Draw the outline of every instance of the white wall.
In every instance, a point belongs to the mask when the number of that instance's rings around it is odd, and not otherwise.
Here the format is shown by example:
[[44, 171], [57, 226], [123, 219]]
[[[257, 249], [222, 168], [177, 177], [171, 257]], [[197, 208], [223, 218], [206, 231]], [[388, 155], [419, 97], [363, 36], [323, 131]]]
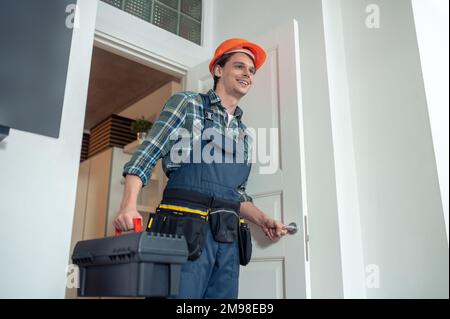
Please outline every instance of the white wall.
[[333, 142], [331, 132], [330, 108], [328, 98], [326, 63], [321, 1], [312, 0], [302, 0], [294, 1], [290, 0], [272, 1], [248, 0], [244, 1], [236, 0], [214, 1], [214, 47], [227, 38], [236, 37], [242, 37], [250, 40], [269, 31], [273, 28], [295, 18], [299, 24], [300, 61], [301, 65], [302, 100], [304, 113], [306, 165], [307, 175], [309, 232], [311, 236], [310, 246], [311, 274], [311, 294], [313, 298], [343, 298], [343, 290], [340, 249], [339, 244], [339, 231], [333, 153]]
[[74, 29], [67, 78], [60, 133], [60, 137], [56, 139], [11, 129], [10, 136], [0, 143], [0, 174], [2, 182], [0, 201], [1, 224], [0, 229], [0, 298], [64, 298], [66, 281], [66, 272], [75, 203], [76, 185], [79, 163], [93, 39], [97, 1], [87, 0], [77, 0], [81, 12], [79, 28]]
[[[300, 28], [300, 48], [305, 134], [305, 144], [311, 243], [311, 278], [313, 298], [342, 297], [371, 298], [448, 297], [448, 248], [445, 238], [445, 229], [424, 90], [410, 2], [406, 0], [392, 1], [345, 0], [324, 7], [325, 23], [322, 18], [322, 3], [317, 1], [285, 1], [271, 2], [230, 0], [225, 2], [214, 1], [214, 46], [229, 37], [242, 37], [251, 39], [292, 18], [298, 19]], [[369, 29], [365, 25], [367, 5], [373, 3], [381, 6], [381, 29]], [[380, 269], [380, 287], [366, 289], [366, 280], [371, 278], [374, 265]], [[342, 10], [340, 16], [331, 10]]]
[[[346, 0], [340, 2], [342, 13], [343, 38], [348, 89], [353, 144], [364, 259], [364, 265], [376, 265], [380, 270], [379, 288], [367, 288], [367, 298], [448, 298], [448, 249], [433, 144], [411, 5], [409, 0]], [[366, 7], [371, 3], [380, 7], [380, 28], [370, 29], [366, 26]]]
[[444, 217], [446, 225], [447, 244], [449, 240], [449, 143], [449, 44], [449, 2], [446, 0], [412, 0], [412, 4], [419, 50], [430, 122], [439, 180]]
[[[60, 139], [54, 139], [14, 130], [0, 146], [0, 177], [7, 182], [0, 193], [1, 230], [0, 297], [64, 297], [67, 264], [74, 207], [78, 167], [92, 47], [94, 25], [98, 36], [131, 43], [134, 49], [152, 53], [177, 65], [183, 70], [210, 58], [215, 45], [230, 37], [255, 37], [293, 18], [299, 20], [306, 158], [311, 245], [312, 298], [344, 297], [343, 273], [345, 280], [349, 265], [340, 263], [349, 251], [340, 247], [341, 239], [348, 242], [348, 237], [339, 235], [347, 226], [337, 208], [350, 207], [353, 215], [359, 208], [364, 265], [375, 264], [380, 266], [380, 288], [367, 290], [368, 298], [411, 297], [448, 297], [448, 251], [433, 143], [410, 1], [346, 0], [341, 2], [342, 42], [335, 44], [335, 49], [345, 60], [348, 95], [337, 96], [336, 86], [328, 92], [328, 84], [342, 76], [342, 69], [330, 67], [331, 60], [326, 54], [321, 2], [316, 0], [282, 1], [275, 2], [252, 0], [205, 1], [205, 5], [214, 10], [212, 15], [205, 14], [206, 47], [202, 48], [100, 2], [97, 23], [94, 23], [97, 1], [79, 0], [82, 13], [80, 27], [74, 31], [62, 119]], [[345, 172], [334, 172], [343, 168], [343, 148], [336, 149], [336, 162], [333, 145], [338, 133], [353, 137], [354, 167], [347, 168], [353, 176], [349, 183], [352, 195], [359, 202], [341, 202], [346, 193], [341, 193]], [[370, 30], [364, 26], [365, 6], [370, 3], [380, 4], [382, 17], [380, 29]], [[339, 104], [348, 115], [340, 118], [336, 110], [330, 111], [329, 97], [337, 97]], [[343, 131], [342, 126], [351, 119], [351, 131]], [[327, 79], [327, 62], [333, 79]]]

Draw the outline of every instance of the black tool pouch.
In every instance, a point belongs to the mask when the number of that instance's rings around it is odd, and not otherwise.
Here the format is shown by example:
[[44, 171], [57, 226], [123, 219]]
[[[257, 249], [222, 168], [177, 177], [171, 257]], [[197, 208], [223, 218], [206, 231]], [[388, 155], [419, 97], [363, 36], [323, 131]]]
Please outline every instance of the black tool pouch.
[[240, 265], [245, 266], [250, 262], [252, 253], [252, 247], [251, 234], [249, 226], [242, 218], [239, 223], [239, 237], [238, 241], [239, 249]]
[[210, 224], [212, 233], [214, 238], [217, 242], [228, 243], [235, 242], [238, 238], [238, 227], [239, 219], [238, 214], [234, 211], [226, 209], [216, 209], [210, 212], [209, 217]]
[[177, 209], [167, 209], [158, 207], [155, 213], [150, 215], [149, 221], [147, 225], [147, 231], [164, 234], [180, 235], [184, 235], [187, 243], [189, 253], [188, 258], [190, 260], [195, 260], [200, 256], [204, 248], [206, 241], [207, 221], [207, 217], [188, 213], [176, 210]]

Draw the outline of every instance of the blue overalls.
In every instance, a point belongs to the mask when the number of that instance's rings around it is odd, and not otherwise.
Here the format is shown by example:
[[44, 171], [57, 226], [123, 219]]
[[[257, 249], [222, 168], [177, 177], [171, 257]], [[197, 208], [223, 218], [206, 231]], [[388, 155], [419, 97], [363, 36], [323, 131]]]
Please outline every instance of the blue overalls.
[[[174, 190], [200, 193], [212, 199], [209, 205], [202, 204], [197, 206], [196, 200], [191, 200], [193, 196], [187, 196], [183, 199], [172, 199], [163, 195], [163, 203], [187, 206], [192, 208], [207, 209], [208, 213], [208, 221], [203, 234], [206, 239], [200, 256], [183, 264], [181, 271], [181, 280], [178, 298], [190, 298], [194, 299], [207, 298], [238, 298], [239, 256], [237, 239], [232, 232], [227, 232], [226, 219], [234, 218], [233, 213], [239, 219], [239, 198], [238, 187], [246, 181], [250, 172], [250, 163], [236, 163], [237, 147], [235, 142], [226, 143], [227, 136], [221, 135], [222, 141], [222, 147], [213, 144], [214, 151], [222, 154], [222, 163], [206, 163], [202, 155], [201, 162], [193, 163], [192, 150], [190, 155], [191, 163], [183, 163], [179, 168], [170, 174], [168, 183], [166, 187], [165, 194], [169, 193]], [[213, 126], [211, 103], [208, 95], [201, 94], [203, 101], [204, 122], [202, 130], [202, 138], [205, 130]], [[201, 149], [204, 150], [205, 146], [212, 141], [201, 138]], [[225, 157], [234, 159], [232, 163], [226, 162]]]

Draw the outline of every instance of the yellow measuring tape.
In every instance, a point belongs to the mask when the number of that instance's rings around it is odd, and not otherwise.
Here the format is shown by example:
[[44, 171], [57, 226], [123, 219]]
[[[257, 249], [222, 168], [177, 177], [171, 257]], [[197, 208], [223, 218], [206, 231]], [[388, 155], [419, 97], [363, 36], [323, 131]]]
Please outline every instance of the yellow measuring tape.
[[[203, 217], [208, 217], [208, 211], [203, 211], [195, 209], [193, 209], [181, 206], [161, 204], [157, 207], [160, 208], [182, 212], [188, 213], [197, 214]], [[152, 225], [153, 221], [153, 217], [151, 217], [148, 224], [147, 229], [150, 229]], [[240, 221], [242, 223], [246, 222], [242, 218]], [[176, 212], [172, 212], [175, 213], [176, 215]]]
[[200, 210], [192, 209], [185, 207], [173, 205], [169, 205], [161, 204], [157, 207], [161, 208], [173, 210], [177, 210], [183, 212], [198, 214], [202, 216], [208, 216], [208, 212], [205, 212]]

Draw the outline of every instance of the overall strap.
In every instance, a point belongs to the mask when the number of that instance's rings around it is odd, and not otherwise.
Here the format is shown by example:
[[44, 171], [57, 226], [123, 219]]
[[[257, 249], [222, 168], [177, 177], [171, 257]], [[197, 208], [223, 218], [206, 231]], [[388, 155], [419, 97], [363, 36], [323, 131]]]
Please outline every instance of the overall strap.
[[[208, 94], [204, 94], [200, 93], [200, 95], [202, 99], [202, 107], [201, 111], [203, 112], [203, 130], [214, 127], [213, 126], [213, 112], [211, 106], [210, 98]], [[243, 134], [244, 140], [246, 140], [249, 138], [244, 133], [245, 130], [240, 120], [238, 120], [238, 126], [239, 134]], [[233, 147], [235, 145], [235, 141], [233, 141]]]
[[[211, 108], [210, 98], [208, 94], [204, 94], [200, 93], [203, 103], [203, 107], [202, 109], [204, 121], [204, 128], [208, 128], [212, 127], [213, 119], [213, 112]], [[238, 120], [238, 128], [242, 130], [244, 130], [244, 129], [240, 120]]]
[[213, 113], [211, 108], [211, 104], [210, 100], [209, 95], [199, 93], [202, 98], [203, 103], [202, 107], [203, 117], [203, 129], [212, 128], [213, 126]]

